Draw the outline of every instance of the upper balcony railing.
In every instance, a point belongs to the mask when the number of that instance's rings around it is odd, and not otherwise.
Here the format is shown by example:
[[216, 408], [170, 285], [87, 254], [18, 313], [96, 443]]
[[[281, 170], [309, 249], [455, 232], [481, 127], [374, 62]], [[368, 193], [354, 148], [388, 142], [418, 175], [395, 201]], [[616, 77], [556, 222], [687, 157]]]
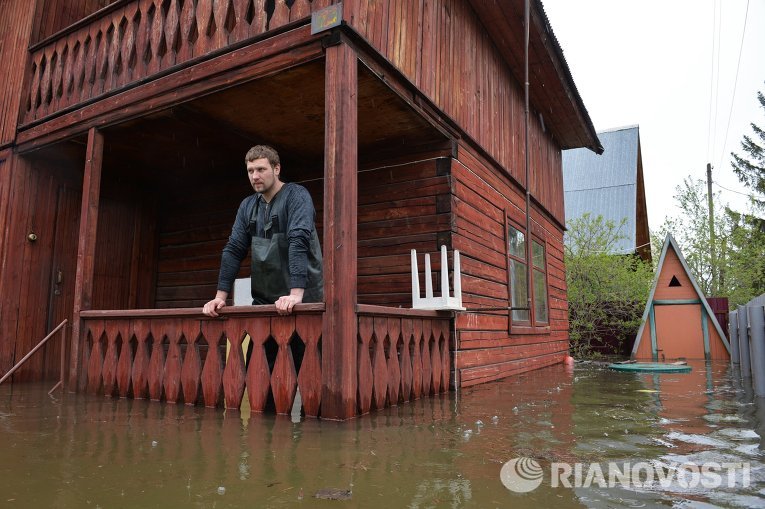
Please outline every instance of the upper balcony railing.
[[185, 64], [309, 17], [312, 12], [332, 4], [334, 0], [205, 0], [133, 0], [113, 4], [30, 48], [31, 65], [26, 97], [22, 107], [22, 124], [29, 124], [71, 107], [117, 91], [129, 85], [156, 76]]

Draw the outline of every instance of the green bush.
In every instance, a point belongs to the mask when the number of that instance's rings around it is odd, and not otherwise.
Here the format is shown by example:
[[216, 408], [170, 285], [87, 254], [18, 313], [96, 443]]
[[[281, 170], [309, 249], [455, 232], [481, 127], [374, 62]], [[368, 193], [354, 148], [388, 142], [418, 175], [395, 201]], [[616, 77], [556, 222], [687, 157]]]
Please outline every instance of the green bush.
[[579, 358], [596, 356], [601, 353], [618, 353], [627, 345], [631, 345], [639, 327], [653, 279], [653, 268], [633, 253], [618, 253], [615, 246], [625, 237], [622, 232], [626, 219], [618, 226], [612, 221], [605, 221], [602, 216], [593, 218], [586, 214], [570, 222], [566, 236], [565, 253], [569, 308], [569, 321], [571, 352], [573, 356]]

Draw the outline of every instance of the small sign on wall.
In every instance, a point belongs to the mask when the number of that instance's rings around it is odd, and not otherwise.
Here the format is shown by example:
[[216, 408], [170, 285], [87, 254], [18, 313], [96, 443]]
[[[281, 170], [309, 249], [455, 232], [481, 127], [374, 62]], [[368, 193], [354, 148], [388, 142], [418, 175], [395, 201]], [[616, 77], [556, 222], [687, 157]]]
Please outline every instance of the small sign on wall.
[[342, 21], [342, 2], [340, 2], [327, 7], [313, 13], [311, 19], [311, 34], [313, 35], [330, 29], [339, 26]]

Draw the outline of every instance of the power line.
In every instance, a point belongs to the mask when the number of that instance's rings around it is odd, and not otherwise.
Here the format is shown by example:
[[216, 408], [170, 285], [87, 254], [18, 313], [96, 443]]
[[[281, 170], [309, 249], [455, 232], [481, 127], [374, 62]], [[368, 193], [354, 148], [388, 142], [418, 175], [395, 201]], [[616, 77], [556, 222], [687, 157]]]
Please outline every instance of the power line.
[[712, 35], [712, 51], [710, 55], [711, 59], [710, 72], [710, 91], [709, 106], [707, 148], [708, 146], [707, 160], [711, 159], [710, 158], [711, 145], [710, 145], [712, 129], [712, 108], [714, 93], [715, 63], [714, 56], [716, 44], [716, 40], [715, 36], [716, 32], [716, 24], [717, 2], [716, 0], [712, 2], [713, 6], [713, 25], [711, 33]]
[[[712, 145], [709, 144], [709, 132], [707, 132], [707, 160], [709, 160], [709, 155], [710, 147], [713, 152], [717, 141], [717, 123], [718, 101], [720, 98], [720, 35], [721, 30], [719, 26], [723, 23], [717, 17], [717, 9], [720, 4], [715, 0], [712, 3], [712, 52], [711, 56], [712, 64], [712, 72], [709, 78], [709, 122], [715, 126], [714, 131], [712, 131]], [[717, 74], [715, 74], [715, 48], [717, 48]], [[714, 123], [712, 120], [712, 97], [714, 94]], [[722, 7], [720, 7], [720, 16], [722, 19]]]
[[727, 141], [729, 130], [735, 99], [736, 91], [741, 59], [747, 24], [749, 5], [749, 0], [747, 0], [747, 4], [744, 21], [739, 52], [737, 67], [734, 83], [733, 95], [731, 103], [724, 141], [718, 166], [722, 166], [722, 160], [726, 151]]
[[721, 185], [717, 182], [713, 181], [714, 184], [720, 188], [725, 190], [731, 192], [744, 196], [751, 198], [755, 198], [755, 196], [751, 194], [746, 193], [734, 190]]

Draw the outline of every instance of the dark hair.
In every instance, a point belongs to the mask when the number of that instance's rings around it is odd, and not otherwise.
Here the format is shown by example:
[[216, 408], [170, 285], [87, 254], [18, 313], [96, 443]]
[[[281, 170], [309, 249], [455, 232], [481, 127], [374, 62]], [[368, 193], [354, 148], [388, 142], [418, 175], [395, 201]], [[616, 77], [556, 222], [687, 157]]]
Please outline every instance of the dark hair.
[[280, 164], [280, 159], [276, 150], [268, 145], [256, 145], [249, 149], [245, 157], [245, 163], [254, 161], [258, 159], [264, 158], [268, 159], [269, 163], [273, 167]]

